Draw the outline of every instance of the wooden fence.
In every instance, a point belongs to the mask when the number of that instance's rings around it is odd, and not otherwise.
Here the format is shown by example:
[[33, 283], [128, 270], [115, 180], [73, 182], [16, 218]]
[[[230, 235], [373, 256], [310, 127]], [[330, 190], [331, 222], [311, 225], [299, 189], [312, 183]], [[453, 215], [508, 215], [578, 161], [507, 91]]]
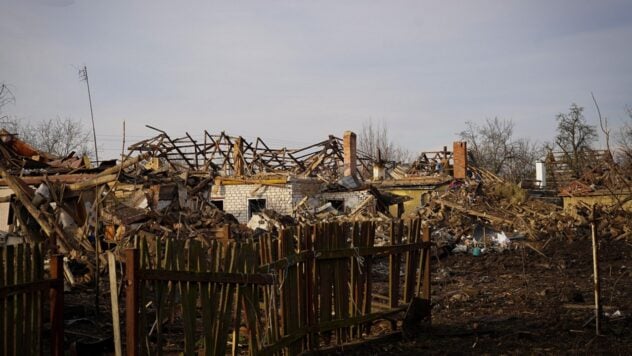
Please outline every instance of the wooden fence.
[[38, 355], [43, 354], [42, 340], [44, 302], [46, 293], [49, 292], [51, 329], [50, 342], [50, 355], [63, 355], [63, 274], [62, 256], [58, 255], [52, 256], [50, 260], [50, 279], [44, 278], [44, 269], [41, 245], [20, 244], [15, 246], [7, 246], [0, 248], [0, 355]]
[[297, 354], [308, 351], [339, 346], [365, 339], [388, 326], [388, 332], [400, 332], [405, 323], [404, 317], [412, 301], [422, 308], [416, 319], [430, 318], [430, 230], [418, 220], [390, 223], [380, 246], [376, 246], [376, 222], [332, 223], [299, 226], [263, 236], [257, 241], [204, 243], [196, 240], [176, 240], [138, 241], [138, 249], [126, 250], [126, 334], [128, 355], [153, 354], [182, 350], [187, 356], [199, 353], [208, 355], [239, 354]]

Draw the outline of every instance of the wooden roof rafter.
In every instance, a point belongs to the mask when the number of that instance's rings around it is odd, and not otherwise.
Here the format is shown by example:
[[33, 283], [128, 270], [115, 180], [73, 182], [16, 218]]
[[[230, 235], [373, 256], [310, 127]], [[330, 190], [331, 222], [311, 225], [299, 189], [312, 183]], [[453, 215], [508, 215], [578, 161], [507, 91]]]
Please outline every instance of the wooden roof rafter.
[[[165, 131], [149, 126], [148, 127], [159, 132], [157, 136], [144, 140], [130, 146], [129, 149], [133, 151], [152, 152], [155, 156], [165, 158], [174, 169], [178, 169], [177, 163], [181, 162], [184, 166], [180, 168], [198, 171], [213, 171], [213, 175], [227, 176], [241, 174], [249, 176], [272, 173], [294, 174], [306, 177], [324, 175], [330, 176], [341, 174], [344, 158], [342, 139], [331, 135], [325, 140], [297, 149], [284, 147], [278, 148], [271, 148], [259, 136], [250, 142], [241, 136], [229, 136], [223, 131], [218, 134], [212, 134], [205, 130], [203, 135], [203, 139], [197, 140], [189, 133], [182, 137], [172, 138]], [[359, 155], [358, 164], [368, 172], [366, 159], [363, 155]]]

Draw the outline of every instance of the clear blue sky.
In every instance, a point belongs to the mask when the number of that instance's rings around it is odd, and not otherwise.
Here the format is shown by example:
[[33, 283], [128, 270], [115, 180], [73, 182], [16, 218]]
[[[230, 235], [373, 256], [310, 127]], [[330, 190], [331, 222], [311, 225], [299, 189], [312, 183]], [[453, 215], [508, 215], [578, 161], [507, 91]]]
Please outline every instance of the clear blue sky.
[[128, 143], [155, 134], [143, 125], [155, 125], [175, 136], [188, 131], [196, 136], [204, 130], [261, 137], [272, 145], [302, 146], [349, 129], [359, 131], [366, 119], [385, 120], [393, 137], [411, 151], [428, 150], [451, 144], [466, 121], [480, 122], [495, 115], [516, 122], [516, 135], [544, 141], [553, 139], [556, 113], [567, 110], [572, 101], [586, 107], [587, 118], [596, 124], [590, 93], [594, 92], [604, 113], [615, 127], [622, 122], [626, 105], [632, 105], [632, 1], [241, 1], [141, 1], [3, 0], [0, 4], [0, 81], [9, 84], [18, 101], [3, 111], [24, 120], [39, 120], [57, 116], [79, 119], [89, 126], [89, 111], [84, 83], [78, 81], [78, 67], [88, 65], [99, 139], [108, 156], [119, 152], [123, 119], [127, 122]]

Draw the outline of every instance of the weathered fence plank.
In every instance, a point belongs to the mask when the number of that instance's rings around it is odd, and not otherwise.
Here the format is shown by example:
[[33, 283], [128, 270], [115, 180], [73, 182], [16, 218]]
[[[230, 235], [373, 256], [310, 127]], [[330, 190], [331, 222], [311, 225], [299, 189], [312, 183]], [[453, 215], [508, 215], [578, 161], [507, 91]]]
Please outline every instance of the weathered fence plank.
[[[389, 235], [385, 245], [375, 246], [377, 222], [369, 221], [323, 223], [284, 228], [277, 232], [261, 236], [258, 241], [216, 241], [207, 239], [171, 240], [141, 238], [136, 244], [141, 249], [127, 251], [127, 294], [126, 304], [131, 312], [126, 314], [129, 355], [145, 350], [160, 355], [164, 346], [177, 347], [186, 355], [201, 354], [212, 355], [241, 354], [245, 351], [250, 354], [296, 354], [325, 347], [355, 343], [371, 334], [374, 322], [389, 319], [392, 333], [398, 333], [410, 302], [422, 298], [430, 305], [430, 230], [417, 219], [405, 222], [393, 221], [386, 231]], [[377, 263], [388, 272], [379, 281], [389, 296], [382, 296], [374, 292], [374, 270]], [[180, 343], [166, 340], [180, 329]], [[166, 322], [173, 325], [168, 328], [162, 326]]]
[[62, 257], [58, 255], [51, 256], [50, 263], [50, 279], [45, 279], [40, 245], [19, 244], [15, 246], [5, 246], [0, 249], [0, 355], [41, 354], [42, 326], [41, 314], [43, 309], [42, 298], [44, 291], [48, 291], [50, 303], [51, 338], [50, 355], [63, 355], [63, 292]]

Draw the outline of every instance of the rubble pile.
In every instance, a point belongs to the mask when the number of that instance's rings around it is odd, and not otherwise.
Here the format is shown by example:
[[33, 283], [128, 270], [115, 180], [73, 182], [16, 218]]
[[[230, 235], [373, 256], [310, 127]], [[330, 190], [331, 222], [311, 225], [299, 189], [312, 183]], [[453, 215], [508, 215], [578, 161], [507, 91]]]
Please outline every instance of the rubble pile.
[[[48, 241], [51, 247], [93, 272], [104, 259], [104, 251], [130, 246], [136, 237], [211, 240], [241, 239], [299, 224], [337, 221], [354, 222], [368, 220], [377, 221], [376, 246], [389, 242], [392, 221], [403, 216], [405, 202], [413, 199], [406, 189], [422, 189], [421, 205], [413, 215], [427, 221], [435, 230], [435, 240], [439, 246], [465, 246], [466, 250], [477, 248], [503, 250], [515, 239], [538, 240], [551, 237], [572, 238], [590, 233], [590, 223], [595, 222], [604, 237], [624, 239], [631, 237], [632, 219], [622, 207], [625, 201], [593, 211], [591, 206], [579, 204], [576, 212], [565, 211], [561, 206], [529, 196], [527, 191], [480, 168], [450, 165], [453, 155], [447, 150], [425, 154], [408, 168], [358, 157], [345, 151], [351, 134], [345, 132], [345, 141], [331, 136], [325, 141], [300, 149], [272, 149], [259, 139], [251, 143], [240, 137], [204, 134], [204, 144], [190, 137], [172, 138], [161, 130], [158, 136], [130, 145], [128, 157], [104, 162], [94, 168], [88, 158], [72, 154], [61, 158], [38, 150], [3, 129], [0, 133], [0, 172], [4, 183], [12, 192], [3, 202], [10, 204], [9, 237], [22, 236], [28, 242]], [[598, 166], [562, 192], [576, 193], [578, 188], [594, 190], [616, 178], [611, 171]], [[250, 205], [252, 201], [268, 197], [274, 208]], [[232, 199], [243, 205], [239, 208], [231, 207], [226, 213], [223, 203]], [[373, 180], [367, 177], [373, 170]], [[456, 177], [457, 167], [461, 178]]]
[[[173, 139], [163, 132], [156, 137], [133, 144], [124, 159], [104, 162], [94, 168], [88, 158], [72, 155], [62, 158], [40, 151], [8, 132], [1, 130], [0, 155], [0, 170], [4, 183], [11, 191], [6, 200], [10, 206], [9, 230], [29, 242], [47, 242], [50, 249], [64, 254], [69, 261], [87, 268], [85, 280], [68, 274], [70, 280], [87, 281], [100, 265], [105, 266], [105, 250], [117, 251], [135, 243], [135, 237], [212, 240], [240, 239], [254, 237], [259, 233], [294, 225], [298, 223], [344, 219], [357, 221], [381, 216], [386, 221], [388, 216], [376, 211], [375, 206], [384, 203], [378, 190], [342, 210], [321, 199], [313, 199], [313, 195], [325, 190], [348, 192], [367, 189], [360, 175], [340, 177], [343, 164], [341, 158], [342, 142], [334, 137], [303, 149], [271, 149], [259, 139], [251, 144], [240, 137], [206, 134], [204, 146], [190, 137]], [[315, 187], [296, 208], [292, 217], [267, 209], [247, 214], [253, 219], [249, 225], [214, 205], [213, 197], [226, 186], [236, 186], [244, 191], [242, 201], [258, 196], [259, 192], [279, 188], [291, 193], [291, 181], [305, 182], [306, 187]]]
[[[476, 168], [472, 177], [463, 181], [454, 181], [444, 193], [435, 192], [428, 203], [415, 213], [426, 219], [441, 232], [438, 236], [449, 244], [459, 243], [461, 239], [471, 239], [477, 226], [486, 226], [488, 230], [494, 233], [504, 232], [511, 238], [524, 238], [536, 240], [558, 237], [569, 239], [585, 236], [590, 232], [591, 219], [586, 212], [590, 207], [585, 204], [580, 204], [575, 211], [566, 211], [560, 206], [543, 200], [528, 196], [527, 192], [518, 186], [504, 181], [488, 172]], [[632, 226], [629, 213], [615, 205], [615, 206], [599, 208], [598, 230], [603, 238], [627, 238], [632, 230]]]
[[134, 236], [143, 235], [147, 237], [156, 236], [178, 238], [194, 238], [206, 240], [217, 238], [239, 238], [251, 234], [250, 230], [238, 224], [234, 217], [218, 209], [206, 198], [205, 193], [212, 179], [198, 175], [188, 176], [187, 172], [178, 170], [175, 165], [157, 165], [157, 159], [146, 153], [133, 157], [127, 157], [118, 165], [108, 161], [93, 169], [88, 159], [71, 156], [61, 158], [39, 151], [5, 131], [1, 131], [0, 152], [3, 156], [0, 171], [4, 184], [12, 190], [6, 201], [10, 206], [9, 237], [2, 240], [18, 243], [22, 240], [29, 242], [47, 242], [50, 249], [64, 254], [70, 262], [88, 268], [82, 276], [75, 276], [66, 268], [67, 279], [76, 282], [88, 282], [99, 264], [105, 265], [104, 250], [129, 246]]
[[458, 236], [471, 234], [474, 226], [478, 224], [485, 224], [491, 226], [498, 231], [513, 232], [524, 235], [532, 239], [538, 239], [544, 236], [557, 235], [564, 235], [569, 236], [574, 233], [574, 227], [575, 219], [564, 213], [561, 207], [542, 201], [528, 198], [525, 192], [517, 186], [501, 181], [493, 181], [477, 176], [476, 178], [468, 179], [462, 182], [453, 182], [445, 193], [433, 195], [428, 204], [419, 209], [418, 214], [428, 220], [435, 226], [446, 226], [453, 235]]

